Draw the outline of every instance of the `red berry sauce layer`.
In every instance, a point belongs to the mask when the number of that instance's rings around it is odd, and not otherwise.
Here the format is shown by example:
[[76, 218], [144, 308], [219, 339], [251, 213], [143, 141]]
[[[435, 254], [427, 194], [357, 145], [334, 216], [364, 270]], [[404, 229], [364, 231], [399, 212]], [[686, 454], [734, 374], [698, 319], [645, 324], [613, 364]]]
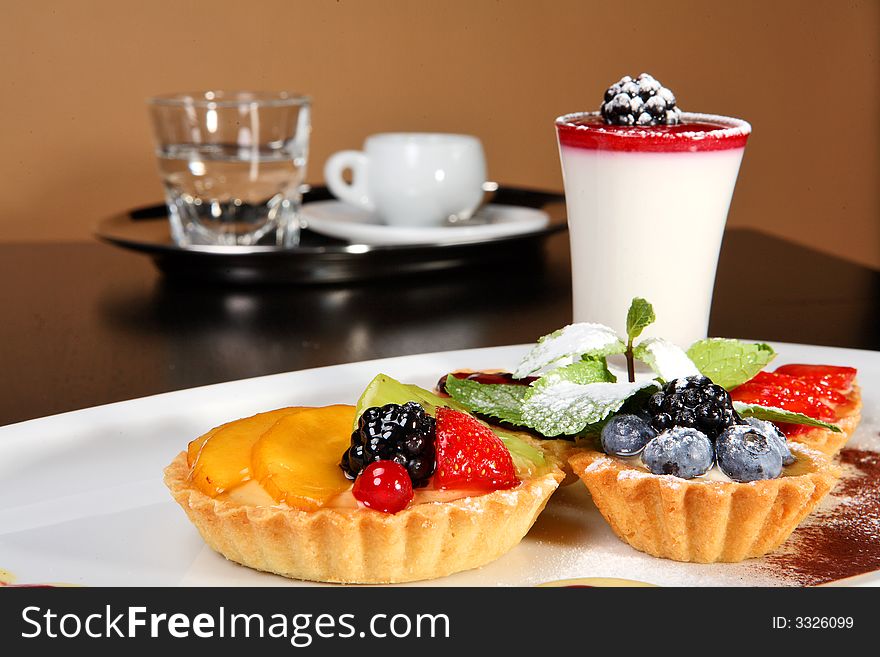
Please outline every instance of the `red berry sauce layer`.
[[556, 119], [559, 142], [563, 146], [595, 150], [634, 152], [694, 152], [715, 151], [744, 148], [752, 127], [746, 122], [739, 119], [706, 114], [682, 113], [682, 123], [671, 125], [641, 126], [623, 126], [606, 124], [597, 111], [564, 115]]

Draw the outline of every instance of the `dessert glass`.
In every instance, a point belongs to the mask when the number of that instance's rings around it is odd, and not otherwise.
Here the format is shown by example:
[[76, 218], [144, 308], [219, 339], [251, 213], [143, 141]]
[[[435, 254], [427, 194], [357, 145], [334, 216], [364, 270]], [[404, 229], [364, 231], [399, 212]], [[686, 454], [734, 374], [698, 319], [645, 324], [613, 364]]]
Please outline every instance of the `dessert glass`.
[[681, 124], [643, 127], [606, 125], [598, 112], [567, 114], [555, 119], [565, 188], [571, 248], [574, 322], [593, 321], [605, 324], [625, 335], [624, 319], [632, 297], [649, 298], [657, 311], [657, 320], [645, 334], [662, 336], [684, 347], [706, 336], [717, 262], [726, 219], [744, 150], [751, 128], [746, 121], [721, 116], [683, 113]]

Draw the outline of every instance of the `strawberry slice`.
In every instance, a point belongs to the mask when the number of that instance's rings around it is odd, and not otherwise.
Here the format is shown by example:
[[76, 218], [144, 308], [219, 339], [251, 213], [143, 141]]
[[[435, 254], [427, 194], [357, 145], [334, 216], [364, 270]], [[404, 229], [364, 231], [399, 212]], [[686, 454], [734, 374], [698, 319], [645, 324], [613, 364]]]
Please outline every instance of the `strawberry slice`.
[[790, 364], [778, 367], [775, 372], [779, 374], [784, 374], [822, 385], [844, 395], [850, 393], [857, 373], [856, 368], [848, 367], [820, 365]]
[[[770, 406], [801, 413], [813, 418], [829, 422], [838, 421], [852, 401], [845, 396], [851, 392], [857, 370], [853, 368], [822, 365], [793, 364], [781, 366], [774, 372], [760, 372], [752, 379], [731, 391], [732, 400]], [[810, 427], [794, 424], [779, 424], [780, 429], [789, 437], [810, 431]]]
[[789, 438], [804, 434], [814, 429], [815, 428], [805, 425], [794, 424], [786, 423], [777, 423], [777, 427]]
[[835, 407], [847, 403], [847, 399], [845, 395], [827, 386], [821, 384], [815, 380], [798, 377], [776, 372], [772, 373], [764, 372], [758, 374], [767, 382], [783, 387], [791, 394], [816, 398], [828, 406]]
[[[787, 375], [765, 372], [760, 372], [754, 378], [731, 391], [731, 396], [734, 401], [770, 406], [804, 414], [825, 421], [832, 421], [837, 418], [832, 406], [845, 401], [838, 393], [825, 389], [821, 386], [803, 381]], [[831, 396], [836, 396], [841, 401], [832, 401]]]
[[467, 413], [439, 406], [436, 416], [436, 440], [435, 444], [437, 465], [434, 480], [435, 487], [441, 489], [462, 489], [488, 491], [512, 488], [519, 483], [511, 455], [501, 440], [486, 426]]

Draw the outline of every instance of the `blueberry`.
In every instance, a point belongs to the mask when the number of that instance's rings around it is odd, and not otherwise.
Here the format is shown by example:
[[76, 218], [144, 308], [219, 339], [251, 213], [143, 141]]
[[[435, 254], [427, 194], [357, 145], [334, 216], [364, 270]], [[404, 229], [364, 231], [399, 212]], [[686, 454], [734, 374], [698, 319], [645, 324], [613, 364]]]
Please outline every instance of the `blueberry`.
[[601, 441], [603, 449], [607, 454], [618, 456], [631, 456], [637, 454], [644, 448], [646, 444], [656, 436], [656, 432], [643, 418], [633, 414], [621, 414], [612, 417], [604, 426], [601, 432]]
[[796, 461], [787, 443], [786, 437], [778, 427], [773, 423], [755, 418], [746, 418], [744, 421], [772, 440], [770, 444], [774, 444], [779, 450], [782, 458], [783, 466], [792, 465]]
[[783, 463], [782, 451], [775, 437], [769, 437], [760, 430], [749, 424], [729, 426], [716, 440], [716, 451], [719, 468], [734, 481], [745, 482], [776, 478], [781, 474]]
[[642, 453], [642, 461], [653, 474], [670, 474], [685, 479], [689, 479], [706, 473], [713, 466], [714, 456], [712, 444], [706, 435], [697, 429], [678, 427], [665, 431], [649, 442]]

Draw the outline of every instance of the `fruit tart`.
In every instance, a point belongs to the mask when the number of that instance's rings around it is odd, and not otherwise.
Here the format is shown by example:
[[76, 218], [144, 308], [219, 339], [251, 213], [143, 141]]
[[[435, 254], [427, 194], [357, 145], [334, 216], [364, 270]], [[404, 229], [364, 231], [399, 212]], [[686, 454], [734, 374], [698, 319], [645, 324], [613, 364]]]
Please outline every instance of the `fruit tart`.
[[[858, 390], [853, 369], [822, 366], [783, 366], [769, 376], [762, 370], [776, 356], [770, 345], [725, 339], [703, 339], [685, 350], [658, 337], [635, 341], [654, 318], [653, 307], [643, 299], [634, 299], [627, 317], [627, 336], [620, 337], [608, 326], [587, 323], [573, 324], [540, 339], [509, 377], [496, 373], [481, 382], [479, 374], [448, 376], [443, 385], [453, 399], [481, 417], [526, 428], [545, 439], [548, 452], [563, 455], [617, 535], [632, 546], [655, 556], [694, 562], [739, 561], [777, 548], [835, 484], [840, 471], [818, 447], [834, 440], [842, 443], [858, 422]], [[643, 362], [653, 374], [638, 373], [635, 361]]]
[[295, 407], [278, 409], [222, 425], [197, 438], [165, 470], [165, 483], [209, 546], [228, 559], [252, 568], [298, 579], [345, 583], [394, 583], [434, 578], [484, 565], [510, 550], [524, 537], [563, 477], [557, 463], [522, 437], [491, 429], [448, 398], [444, 400], [429, 392], [379, 374], [362, 396], [357, 406], [337, 405], [318, 408]]
[[597, 440], [586, 444], [568, 459], [573, 469], [588, 488], [595, 504], [619, 538], [637, 549], [657, 557], [694, 562], [733, 562], [766, 554], [781, 545], [838, 480], [839, 470], [826, 456], [799, 443], [791, 443], [773, 423], [752, 417], [743, 419], [735, 411], [729, 393], [702, 375], [674, 379], [649, 398], [643, 412], [615, 414], [605, 423]]

